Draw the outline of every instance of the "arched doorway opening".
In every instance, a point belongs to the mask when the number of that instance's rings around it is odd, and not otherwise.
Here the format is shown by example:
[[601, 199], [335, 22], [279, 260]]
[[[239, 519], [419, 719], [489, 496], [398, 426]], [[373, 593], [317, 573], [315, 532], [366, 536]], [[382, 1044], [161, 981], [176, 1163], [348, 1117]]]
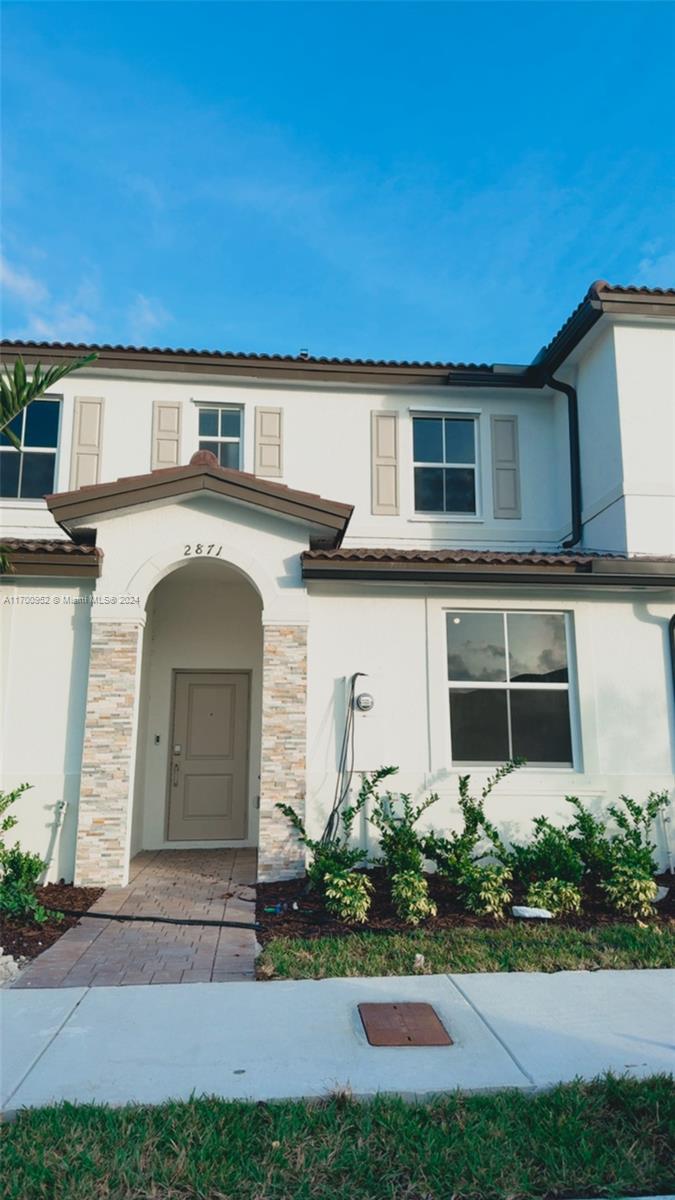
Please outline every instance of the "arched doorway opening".
[[130, 843], [131, 858], [142, 850], [169, 848], [205, 848], [257, 846], [261, 742], [263, 667], [262, 600], [247, 577], [227, 563], [194, 559], [161, 578], [148, 597], [140, 672], [136, 758]]

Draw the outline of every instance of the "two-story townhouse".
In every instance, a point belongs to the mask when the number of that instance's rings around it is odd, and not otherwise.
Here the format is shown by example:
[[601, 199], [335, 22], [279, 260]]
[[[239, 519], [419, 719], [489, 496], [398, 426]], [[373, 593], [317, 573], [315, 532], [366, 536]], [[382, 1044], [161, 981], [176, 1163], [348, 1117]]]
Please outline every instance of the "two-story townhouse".
[[[438, 790], [441, 801], [426, 814], [435, 827], [455, 824], [458, 773], [484, 777], [513, 754], [528, 760], [491, 798], [491, 816], [512, 837], [542, 811], [560, 820], [566, 794], [578, 794], [595, 809], [624, 791], [639, 796], [675, 783], [675, 292], [595, 284], [548, 346], [525, 366], [369, 361], [97, 346], [98, 359], [16, 420], [22, 451], [0, 445], [3, 536], [14, 570], [2, 578], [3, 788], [27, 779], [35, 786], [22, 803], [18, 836], [51, 860], [50, 875], [87, 883], [123, 883], [139, 849], [256, 845], [261, 879], [301, 873], [304, 856], [275, 802], [293, 803], [315, 835], [355, 773], [396, 763], [401, 791]], [[81, 346], [5, 342], [3, 358], [55, 362], [83, 353]], [[661, 855], [669, 856], [668, 826], [659, 829]]]

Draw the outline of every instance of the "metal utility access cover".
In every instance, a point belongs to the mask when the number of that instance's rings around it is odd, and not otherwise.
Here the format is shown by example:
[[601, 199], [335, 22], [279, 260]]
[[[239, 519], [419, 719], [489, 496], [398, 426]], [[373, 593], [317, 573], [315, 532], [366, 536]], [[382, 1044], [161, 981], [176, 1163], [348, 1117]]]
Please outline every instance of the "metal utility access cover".
[[445, 1046], [454, 1044], [430, 1003], [409, 1003], [363, 1003], [358, 1005], [359, 1012], [369, 1043], [374, 1046]]

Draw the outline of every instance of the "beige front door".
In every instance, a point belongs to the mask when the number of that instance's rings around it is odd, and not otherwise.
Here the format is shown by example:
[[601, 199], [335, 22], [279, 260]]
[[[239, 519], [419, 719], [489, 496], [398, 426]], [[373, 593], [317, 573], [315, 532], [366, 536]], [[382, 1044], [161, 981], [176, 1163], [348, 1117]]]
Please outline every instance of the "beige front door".
[[168, 817], [168, 839], [198, 841], [244, 839], [247, 832], [249, 697], [249, 677], [245, 673], [180, 671], [174, 674], [174, 710], [170, 765]]

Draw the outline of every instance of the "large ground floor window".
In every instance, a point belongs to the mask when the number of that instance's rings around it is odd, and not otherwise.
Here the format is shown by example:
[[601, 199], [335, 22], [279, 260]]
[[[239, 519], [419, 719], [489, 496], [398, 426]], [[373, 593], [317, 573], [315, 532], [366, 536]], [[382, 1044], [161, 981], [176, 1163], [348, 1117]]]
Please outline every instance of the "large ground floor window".
[[452, 757], [455, 764], [493, 764], [520, 755], [533, 764], [569, 767], [572, 763], [566, 618], [563, 613], [545, 612], [447, 611], [447, 655]]

